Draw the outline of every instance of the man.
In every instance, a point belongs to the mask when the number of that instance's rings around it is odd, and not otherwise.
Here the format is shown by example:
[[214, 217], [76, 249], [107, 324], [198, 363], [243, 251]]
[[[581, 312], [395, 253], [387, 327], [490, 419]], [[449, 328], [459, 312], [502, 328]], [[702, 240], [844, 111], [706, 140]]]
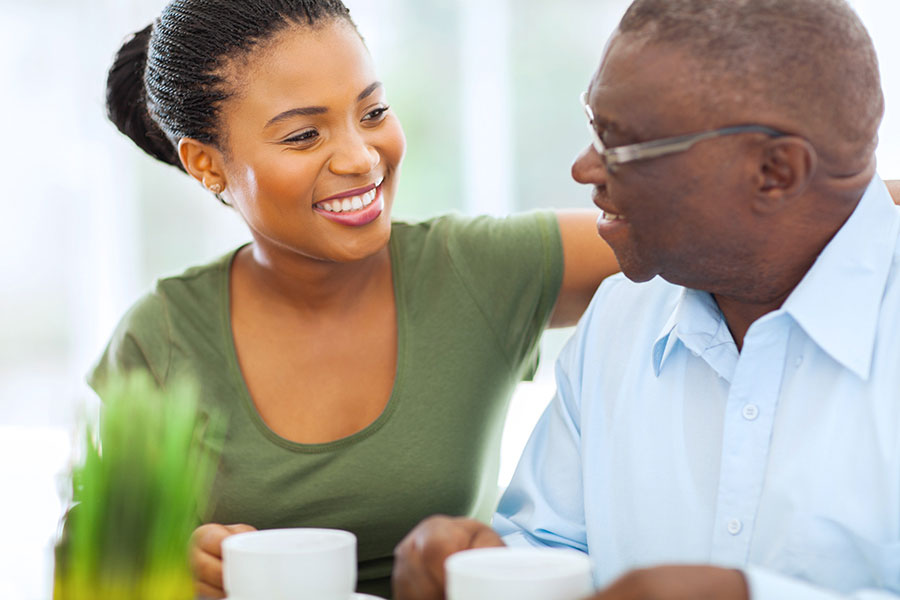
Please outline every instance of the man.
[[875, 171], [874, 149], [883, 107], [876, 56], [864, 27], [844, 0], [635, 0], [611, 40], [585, 97], [596, 140], [573, 164], [574, 179], [594, 186], [593, 201], [603, 211], [598, 230], [615, 252], [625, 276], [604, 283], [557, 364], [558, 393], [535, 430], [491, 528], [469, 520], [435, 517], [422, 523], [398, 546], [394, 580], [397, 600], [443, 597], [443, 558], [460, 549], [506, 543], [570, 547], [591, 553], [598, 591], [594, 599], [753, 599], [900, 598], [900, 215]]

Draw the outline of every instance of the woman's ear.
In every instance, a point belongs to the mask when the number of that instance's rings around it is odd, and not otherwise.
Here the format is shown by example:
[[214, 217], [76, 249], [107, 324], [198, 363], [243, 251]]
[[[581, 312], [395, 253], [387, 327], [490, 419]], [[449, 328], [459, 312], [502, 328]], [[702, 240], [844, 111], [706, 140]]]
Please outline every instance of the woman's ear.
[[224, 173], [224, 165], [221, 151], [207, 143], [200, 142], [192, 138], [182, 138], [178, 144], [178, 153], [181, 161], [187, 172], [207, 189], [217, 196], [225, 190], [227, 183]]
[[800, 196], [805, 192], [812, 180], [817, 166], [817, 154], [809, 142], [797, 136], [785, 136], [769, 140], [763, 149], [757, 169], [757, 207], [766, 212], [772, 212], [789, 204], [791, 200]]

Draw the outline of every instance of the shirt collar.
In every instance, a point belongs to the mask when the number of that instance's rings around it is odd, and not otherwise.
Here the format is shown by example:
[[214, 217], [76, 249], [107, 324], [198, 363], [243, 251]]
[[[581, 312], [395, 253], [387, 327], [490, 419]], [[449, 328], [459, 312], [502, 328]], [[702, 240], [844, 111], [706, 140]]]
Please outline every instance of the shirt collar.
[[713, 297], [708, 293], [703, 291], [683, 288], [673, 311], [653, 345], [652, 354], [652, 365], [657, 378], [664, 364], [679, 342], [689, 351], [707, 361], [721, 377], [730, 380], [737, 361], [737, 350], [726, 323]]
[[[821, 253], [814, 264], [788, 298], [780, 311], [787, 312], [824, 351], [863, 379], [869, 377], [880, 306], [900, 229], [900, 214], [881, 179], [876, 175], [850, 217]], [[685, 289], [652, 347], [652, 366], [657, 377], [679, 341], [693, 354], [704, 357], [720, 376], [730, 381], [738, 358], [737, 350], [723, 317], [711, 295], [698, 290]]]
[[880, 309], [900, 230], [900, 212], [894, 204], [882, 180], [876, 175], [848, 220], [820, 254], [816, 261], [783, 305], [782, 310], [788, 313], [815, 343], [833, 358], [863, 379], [869, 378]]

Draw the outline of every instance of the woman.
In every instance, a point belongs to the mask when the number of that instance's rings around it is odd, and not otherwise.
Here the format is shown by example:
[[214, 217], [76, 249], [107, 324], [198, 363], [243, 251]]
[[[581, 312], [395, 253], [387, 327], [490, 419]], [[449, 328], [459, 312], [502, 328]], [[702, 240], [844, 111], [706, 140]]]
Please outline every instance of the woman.
[[615, 259], [595, 234], [595, 214], [534, 213], [505, 219], [445, 217], [418, 224], [391, 223], [389, 218], [405, 147], [404, 136], [347, 10], [338, 0], [174, 0], [154, 23], [124, 43], [109, 74], [108, 93], [109, 118], [146, 152], [185, 171], [242, 216], [254, 241], [215, 262], [160, 281], [123, 319], [90, 379], [96, 389], [111, 375], [136, 368], [149, 371], [160, 385], [186, 375], [199, 381], [203, 403], [227, 415], [228, 432], [209, 432], [208, 442], [222, 449], [209, 522], [196, 530], [191, 555], [199, 595], [221, 598], [221, 540], [238, 530], [291, 526], [339, 527], [357, 533], [360, 591], [389, 597], [393, 547], [416, 522], [433, 513], [488, 516], [495, 498], [498, 443], [508, 399], [516, 383], [533, 368], [537, 341], [544, 326], [573, 324], [603, 277], [617, 270]]

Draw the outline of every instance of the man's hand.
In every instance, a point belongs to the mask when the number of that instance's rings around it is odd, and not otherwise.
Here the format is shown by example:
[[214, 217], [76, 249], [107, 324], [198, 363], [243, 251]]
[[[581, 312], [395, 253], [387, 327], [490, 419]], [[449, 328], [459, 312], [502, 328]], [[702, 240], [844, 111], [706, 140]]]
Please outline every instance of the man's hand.
[[502, 539], [488, 526], [474, 519], [434, 516], [423, 521], [410, 532], [398, 545], [394, 550], [395, 562], [392, 578], [393, 592], [395, 600], [443, 600], [445, 587], [444, 562], [448, 556], [456, 552], [472, 548], [503, 546]]
[[604, 590], [591, 597], [589, 600], [749, 600], [749, 592], [744, 575], [740, 571], [709, 566], [663, 566], [631, 571], [620, 578]]
[[254, 527], [244, 524], [227, 525], [215, 524], [204, 524], [194, 530], [190, 542], [190, 562], [194, 580], [195, 593], [200, 597], [216, 599], [225, 597], [222, 571], [222, 543], [225, 538], [238, 533], [256, 531]]

